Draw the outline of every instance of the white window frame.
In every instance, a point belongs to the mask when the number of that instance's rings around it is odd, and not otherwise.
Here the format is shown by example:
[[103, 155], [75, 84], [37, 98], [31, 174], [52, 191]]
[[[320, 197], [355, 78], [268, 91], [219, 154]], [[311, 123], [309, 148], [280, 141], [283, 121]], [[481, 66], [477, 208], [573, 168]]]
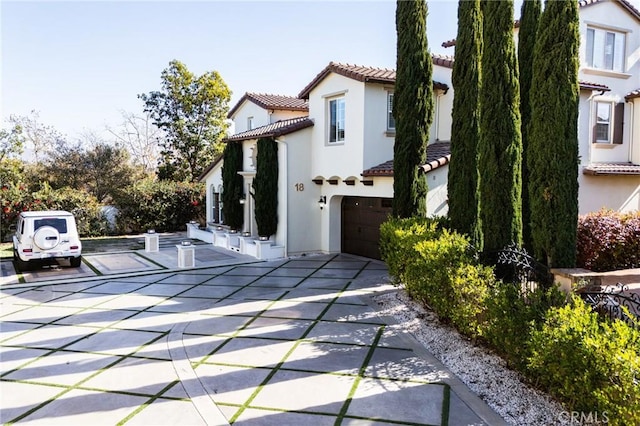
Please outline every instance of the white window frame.
[[[327, 140], [329, 144], [340, 144], [345, 142], [346, 112], [346, 102], [344, 96], [335, 97], [327, 99]], [[335, 110], [335, 117], [336, 127], [332, 125], [334, 121], [333, 116]], [[334, 103], [335, 105], [335, 109], [331, 108]], [[339, 127], [341, 123], [342, 127]]]
[[[614, 111], [613, 106], [615, 105], [610, 101], [600, 100], [594, 102], [594, 126], [597, 130], [598, 125], [599, 126], [607, 125], [606, 139], [598, 138], [598, 131], [594, 129], [593, 139], [594, 137], [594, 143], [605, 144], [612, 144], [613, 119], [613, 115]], [[608, 107], [608, 117], [605, 119], [600, 119], [599, 116], [600, 107]]]
[[396, 132], [395, 119], [393, 116], [393, 110], [394, 92], [388, 90], [387, 94], [386, 107], [387, 113], [387, 117], [386, 124], [388, 132]]
[[627, 33], [623, 31], [593, 26], [588, 26], [587, 30], [585, 48], [585, 58], [587, 67], [595, 69], [620, 73], [624, 73], [626, 69], [626, 45]]
[[247, 131], [252, 130], [253, 130], [254, 121], [254, 117], [252, 116], [251, 116], [247, 118]]

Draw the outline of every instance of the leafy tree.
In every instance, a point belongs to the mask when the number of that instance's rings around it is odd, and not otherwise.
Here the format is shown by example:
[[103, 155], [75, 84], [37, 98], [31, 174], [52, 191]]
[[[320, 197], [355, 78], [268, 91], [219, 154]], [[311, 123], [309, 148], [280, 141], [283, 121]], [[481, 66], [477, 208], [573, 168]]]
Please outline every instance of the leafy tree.
[[522, 148], [520, 124], [518, 72], [513, 33], [513, 0], [482, 2], [483, 22], [482, 84], [480, 92], [481, 116], [481, 135], [478, 155], [480, 216], [484, 249], [490, 251], [500, 249], [512, 243], [521, 244], [522, 236], [521, 195], [521, 152]]
[[533, 57], [534, 49], [542, 7], [541, 0], [524, 0], [522, 5], [518, 43], [518, 56], [519, 74], [522, 145], [522, 211], [523, 233], [523, 244], [528, 250], [532, 249], [530, 218], [530, 210], [528, 193], [529, 175], [527, 164], [527, 154], [529, 142], [529, 128], [531, 120], [530, 93], [533, 74]]
[[479, 238], [477, 229], [479, 212], [477, 196], [478, 174], [478, 146], [480, 137], [479, 116], [480, 112], [479, 99], [479, 91], [481, 78], [480, 67], [482, 48], [482, 19], [480, 11], [480, 0], [460, 0], [458, 6], [458, 31], [456, 41], [456, 57], [452, 73], [452, 81], [455, 92], [452, 115], [451, 154], [448, 176], [449, 215], [452, 227], [461, 233], [467, 234], [474, 239]]
[[426, 214], [426, 195], [428, 190], [426, 180], [419, 172], [419, 167], [426, 162], [426, 153], [430, 127], [433, 117], [432, 61], [428, 48], [426, 29], [427, 6], [425, 0], [398, 0], [396, 8], [397, 54], [397, 64], [393, 111], [396, 127], [396, 133], [394, 147], [394, 186], [393, 215], [400, 218]]
[[255, 203], [255, 217], [259, 235], [268, 237], [276, 233], [278, 222], [277, 212], [278, 202], [278, 147], [276, 142], [271, 138], [260, 138], [257, 143], [257, 162], [256, 173], [253, 184]]
[[87, 173], [85, 161], [85, 151], [80, 143], [72, 144], [64, 142], [59, 144], [57, 149], [51, 153], [49, 157], [42, 163], [43, 165], [41, 180], [45, 180], [55, 189], [59, 189], [65, 187], [69, 187], [78, 190], [83, 189], [86, 183]]
[[162, 73], [162, 90], [138, 95], [144, 103], [144, 111], [150, 114], [154, 124], [164, 132], [164, 138], [158, 141], [161, 149], [158, 176], [162, 179], [195, 181], [203, 171], [222, 151], [221, 142], [227, 128], [226, 117], [231, 94], [230, 90], [217, 71], [207, 72], [200, 76], [193, 75], [182, 62], [173, 59]]
[[108, 202], [119, 197], [133, 182], [136, 177], [136, 171], [129, 163], [129, 154], [127, 150], [120, 146], [113, 146], [102, 142], [84, 153], [84, 168], [86, 172], [86, 176], [85, 183], [87, 191], [94, 195], [100, 202]]
[[0, 129], [0, 184], [4, 185], [10, 182], [17, 182], [20, 178], [22, 170], [23, 162], [17, 157], [21, 155], [23, 151], [25, 139], [22, 133], [22, 128], [19, 124], [15, 124], [11, 130]]
[[242, 160], [243, 162], [242, 143], [227, 142], [223, 155], [223, 163], [222, 172], [223, 188], [222, 199], [223, 203], [224, 221], [231, 229], [240, 230], [244, 222], [244, 209], [240, 202], [243, 192], [244, 178], [237, 173], [243, 169]]
[[55, 152], [61, 144], [65, 142], [65, 137], [54, 128], [42, 123], [39, 116], [39, 112], [32, 110], [29, 116], [20, 116], [14, 115], [10, 116], [9, 121], [15, 126], [20, 126], [26, 143], [26, 148], [28, 148], [33, 156], [35, 163], [39, 163], [45, 160], [50, 154]]
[[536, 88], [531, 93], [531, 125], [527, 159], [530, 178], [529, 189], [533, 246], [536, 257], [546, 260], [550, 267], [574, 267], [576, 257], [576, 240], [578, 217], [578, 149], [577, 126], [579, 95], [578, 73], [579, 31], [578, 4], [572, 0], [547, 1], [541, 19], [534, 54], [532, 87]]

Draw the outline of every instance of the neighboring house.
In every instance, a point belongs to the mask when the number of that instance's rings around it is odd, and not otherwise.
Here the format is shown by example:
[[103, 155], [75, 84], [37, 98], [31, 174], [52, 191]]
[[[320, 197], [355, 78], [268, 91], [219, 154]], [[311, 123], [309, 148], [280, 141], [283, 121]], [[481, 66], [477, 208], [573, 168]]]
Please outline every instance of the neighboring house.
[[[247, 117], [266, 119], [277, 115], [264, 99], [258, 100], [254, 94], [246, 94], [228, 114], [236, 121], [236, 129], [243, 129], [226, 139], [227, 143], [242, 143], [244, 156], [242, 176], [245, 182], [245, 223], [243, 231], [257, 237], [251, 186], [255, 173], [256, 143], [260, 137], [273, 137], [279, 144], [279, 190], [278, 231], [271, 239], [289, 255], [312, 252], [345, 252], [378, 258], [379, 224], [390, 214], [393, 191], [392, 161], [395, 125], [391, 112], [395, 74], [392, 70], [336, 63], [332, 62], [305, 87], [297, 98], [277, 97], [287, 106], [301, 101], [309, 110], [297, 110], [298, 117], [280, 116], [280, 120], [249, 129], [242, 123], [248, 123]], [[430, 186], [428, 205], [429, 214], [446, 215], [446, 182], [449, 144], [450, 130], [449, 112], [452, 104], [452, 93], [449, 86], [451, 70], [443, 67], [439, 75], [434, 72], [434, 81], [441, 77], [448, 83], [434, 82], [435, 116], [431, 131], [432, 149], [428, 149], [428, 163], [424, 167]], [[207, 222], [223, 223], [224, 208], [220, 209], [221, 175], [222, 161], [211, 165], [200, 178], [207, 183]], [[451, 61], [447, 58], [434, 57], [434, 63]]]
[[[393, 194], [393, 151], [395, 124], [392, 113], [395, 70], [332, 63], [324, 69], [295, 97], [246, 93], [230, 111], [237, 133], [227, 138], [227, 143], [242, 143], [244, 157], [242, 174], [245, 184], [245, 223], [243, 231], [257, 238], [251, 186], [255, 174], [256, 144], [260, 137], [272, 137], [278, 142], [279, 158], [278, 230], [272, 241], [286, 256], [312, 252], [343, 252], [378, 258], [379, 225], [390, 213]], [[605, 207], [621, 211], [640, 210], [640, 13], [625, 0], [591, 0], [580, 2], [580, 20], [581, 46], [579, 136], [580, 172], [579, 212], [583, 214]], [[427, 215], [447, 215], [447, 183], [453, 90], [451, 86], [452, 56], [432, 55], [435, 106], [426, 163], [422, 168], [428, 183]], [[207, 187], [207, 221], [211, 224], [224, 225], [224, 209], [220, 202], [222, 161], [217, 160], [201, 176]]]

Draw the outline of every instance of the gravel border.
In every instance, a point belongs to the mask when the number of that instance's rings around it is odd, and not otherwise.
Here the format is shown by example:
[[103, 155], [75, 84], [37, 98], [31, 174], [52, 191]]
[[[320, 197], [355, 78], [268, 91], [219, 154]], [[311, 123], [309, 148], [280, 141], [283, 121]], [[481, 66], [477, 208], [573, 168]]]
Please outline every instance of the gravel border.
[[549, 396], [524, 383], [520, 374], [508, 368], [504, 360], [487, 349], [477, 346], [461, 335], [452, 327], [442, 324], [434, 313], [427, 310], [409, 298], [402, 288], [375, 296], [374, 301], [380, 306], [380, 314], [394, 317], [398, 324], [391, 326], [409, 332], [430, 352], [455, 374], [475, 393], [510, 424], [521, 426], [558, 425], [569, 424], [566, 410]]

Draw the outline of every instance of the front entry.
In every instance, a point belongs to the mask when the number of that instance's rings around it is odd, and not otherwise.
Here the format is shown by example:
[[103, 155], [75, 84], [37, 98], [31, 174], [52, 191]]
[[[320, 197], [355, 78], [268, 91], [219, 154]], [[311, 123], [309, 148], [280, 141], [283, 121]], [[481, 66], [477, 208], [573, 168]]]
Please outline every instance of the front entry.
[[376, 259], [380, 259], [379, 243], [380, 235], [379, 227], [387, 218], [392, 212], [392, 199], [388, 198], [358, 197], [344, 197], [342, 201], [341, 211], [342, 225], [342, 252], [353, 254]]

